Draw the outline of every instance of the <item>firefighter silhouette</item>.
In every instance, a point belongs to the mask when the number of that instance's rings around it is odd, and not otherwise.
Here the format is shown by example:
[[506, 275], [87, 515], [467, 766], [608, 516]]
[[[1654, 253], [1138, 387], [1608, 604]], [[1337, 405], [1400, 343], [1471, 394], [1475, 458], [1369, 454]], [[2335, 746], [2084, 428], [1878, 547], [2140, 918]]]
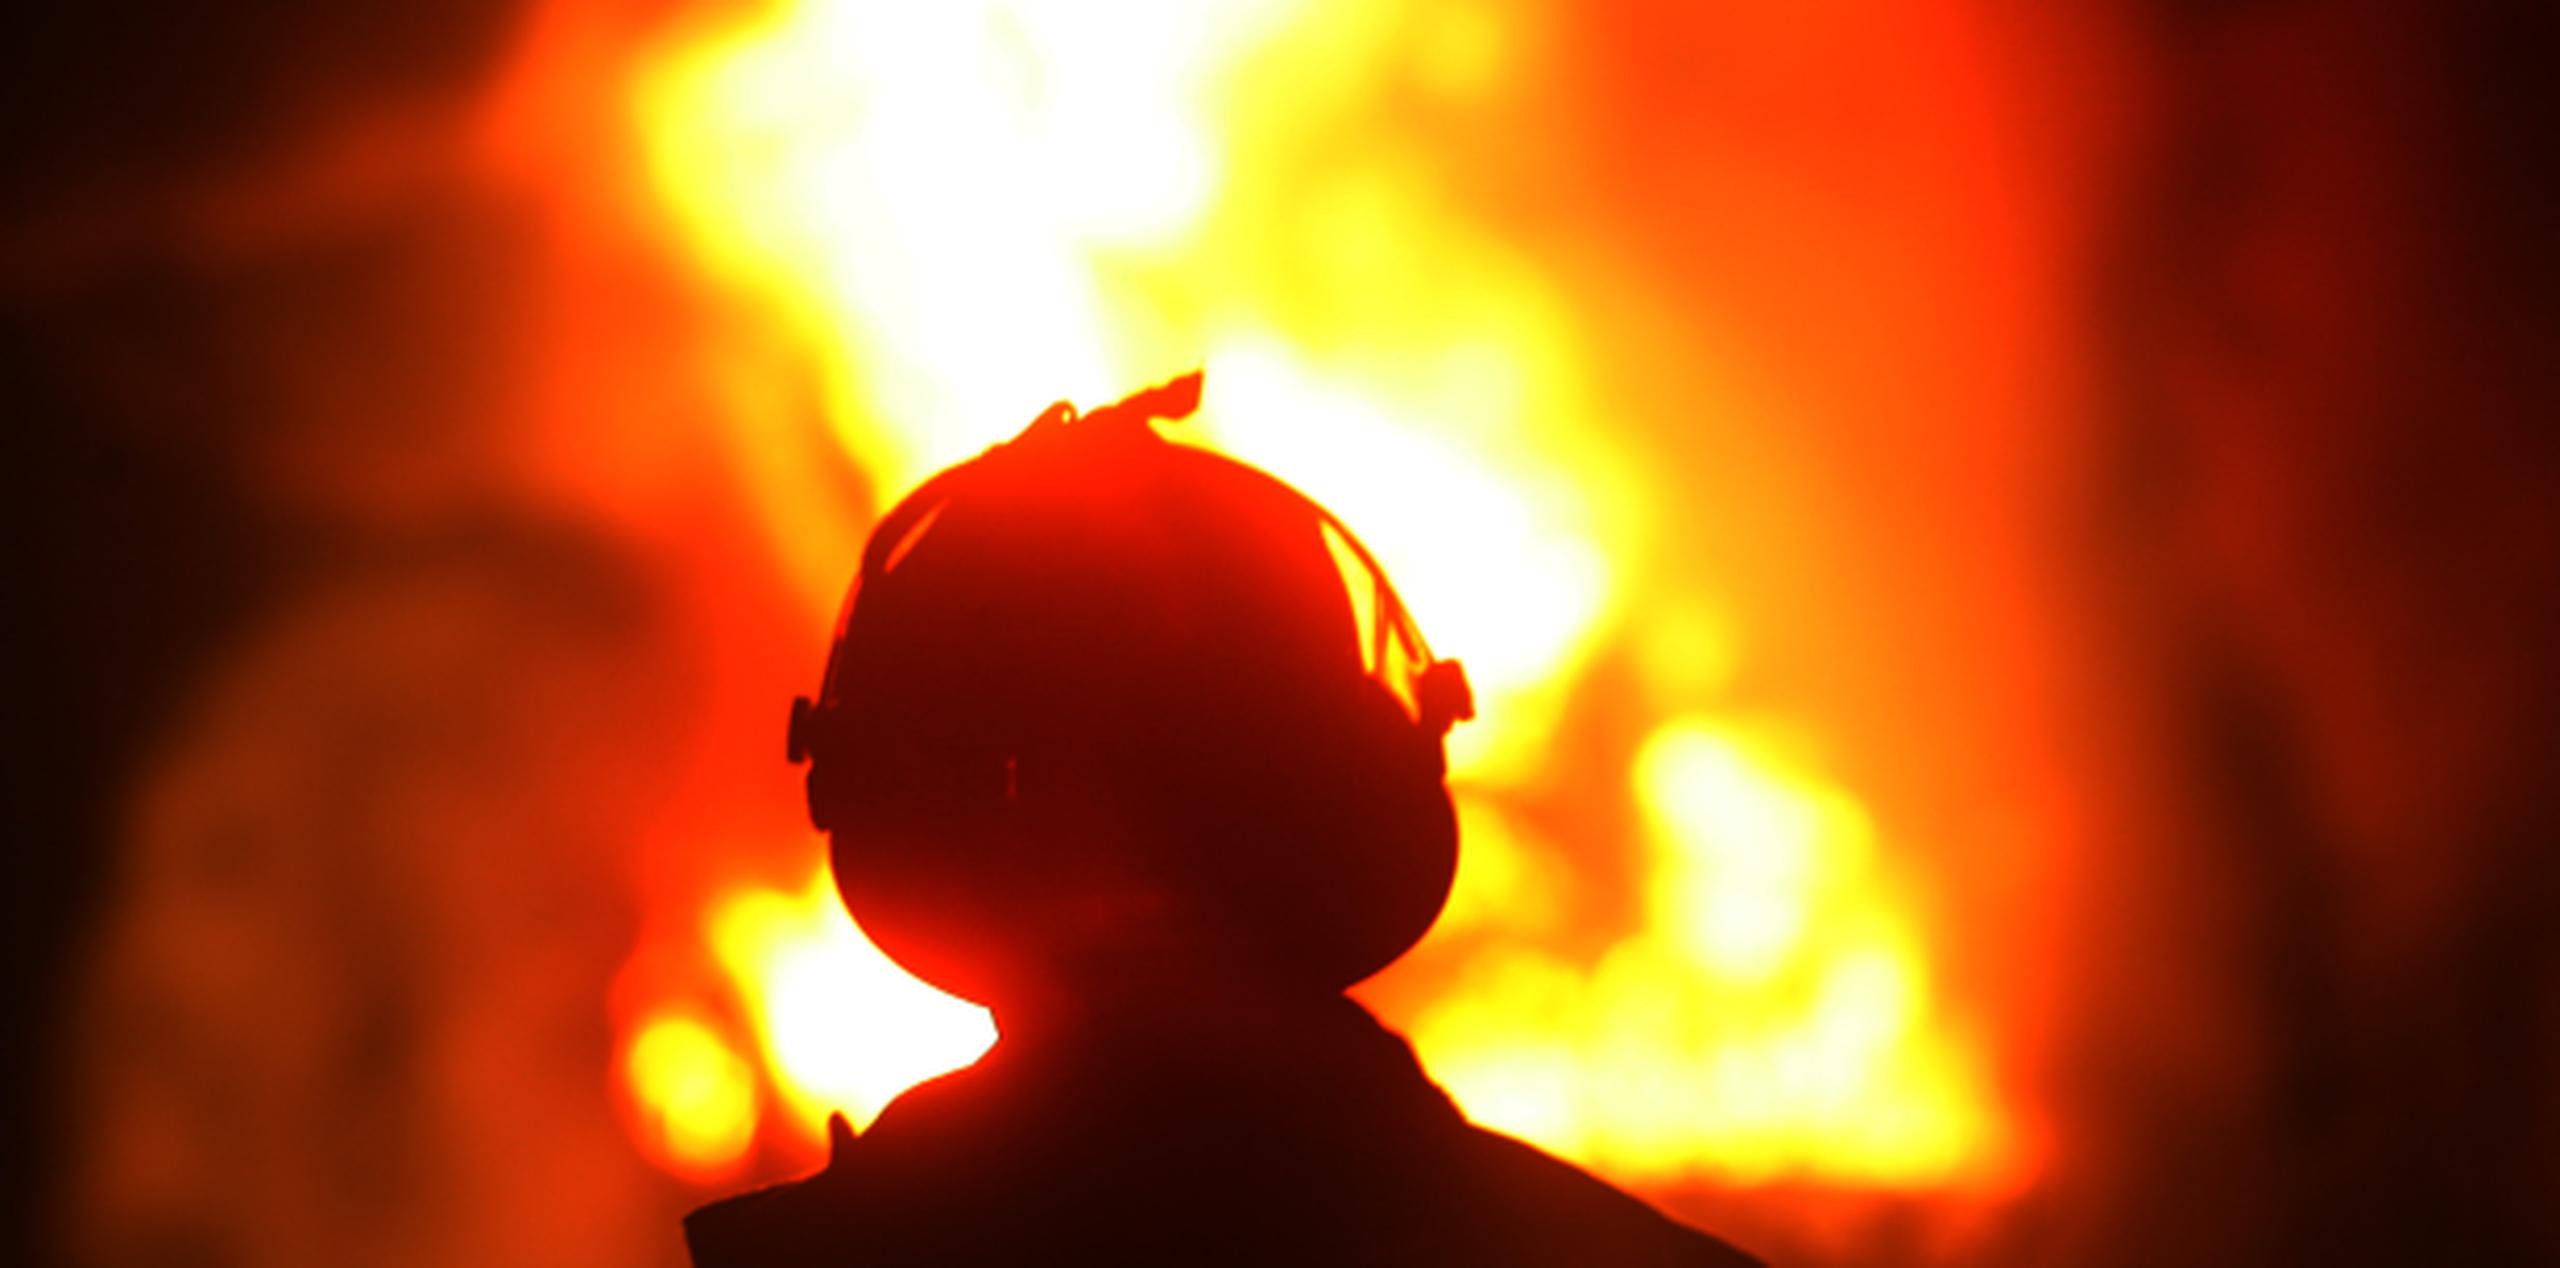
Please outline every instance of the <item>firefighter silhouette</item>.
[[687, 1218], [686, 1237], [699, 1265], [1157, 1263], [1744, 1265], [1749, 1258], [1530, 1146], [1469, 1125], [1398, 1040], [1341, 993], [1415, 944], [1438, 914], [1454, 874], [1458, 830], [1444, 779], [1443, 735], [1473, 707], [1457, 662], [1435, 659], [1376, 562], [1330, 513], [1265, 472], [1162, 438], [1154, 423], [1192, 413], [1201, 389], [1197, 373], [1085, 415], [1057, 404], [1014, 439], [931, 479], [883, 517], [867, 544], [816, 698], [795, 701], [789, 738], [845, 904], [879, 948], [917, 976], [992, 1009], [1001, 1038], [983, 1061], [904, 1093], [858, 1138], [836, 1119], [831, 1162], [815, 1177], [711, 1204]]

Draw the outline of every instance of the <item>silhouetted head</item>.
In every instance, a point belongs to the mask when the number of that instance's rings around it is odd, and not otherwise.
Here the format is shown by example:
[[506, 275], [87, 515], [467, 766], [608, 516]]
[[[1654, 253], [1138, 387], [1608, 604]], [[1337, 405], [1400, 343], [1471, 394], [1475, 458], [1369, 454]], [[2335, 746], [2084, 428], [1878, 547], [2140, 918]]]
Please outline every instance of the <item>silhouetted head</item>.
[[1081, 418], [1061, 404], [1013, 440], [931, 479], [883, 518], [869, 542], [817, 698], [794, 709], [793, 754], [808, 757], [811, 816], [831, 837], [834, 874], [847, 907], [882, 950], [925, 980], [1000, 1008], [1030, 1000], [1136, 998], [1225, 987], [1331, 994], [1381, 968], [1417, 941], [1439, 912], [1454, 872], [1456, 828], [1443, 777], [1442, 735], [1472, 708], [1455, 662], [1435, 662], [1367, 552], [1322, 508], [1265, 472], [1160, 438], [1150, 421], [1191, 412], [1197, 375]]

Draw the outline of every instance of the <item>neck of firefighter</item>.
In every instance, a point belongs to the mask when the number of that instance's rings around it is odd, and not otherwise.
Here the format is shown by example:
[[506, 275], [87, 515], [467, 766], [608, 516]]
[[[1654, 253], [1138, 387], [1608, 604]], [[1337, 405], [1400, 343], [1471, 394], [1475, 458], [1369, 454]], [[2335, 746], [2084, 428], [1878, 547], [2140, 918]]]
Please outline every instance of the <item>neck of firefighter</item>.
[[1121, 976], [1104, 983], [1088, 980], [1069, 988], [1025, 992], [995, 1005], [999, 1054], [1024, 1059], [1113, 1050], [1215, 1054], [1266, 1053], [1303, 1046], [1354, 1025], [1366, 1029], [1366, 1014], [1339, 992], [1262, 975], [1158, 971]]

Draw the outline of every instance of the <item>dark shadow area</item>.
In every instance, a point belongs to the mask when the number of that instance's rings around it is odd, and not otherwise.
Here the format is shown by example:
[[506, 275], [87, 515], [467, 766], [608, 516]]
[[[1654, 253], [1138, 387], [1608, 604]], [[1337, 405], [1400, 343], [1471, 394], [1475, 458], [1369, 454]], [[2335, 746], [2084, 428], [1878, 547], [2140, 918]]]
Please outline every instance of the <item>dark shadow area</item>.
[[[2560, 751], [2560, 638], [2560, 319], [2549, 80], [2526, 63], [2558, 34], [2548, 8], [2485, 1], [2418, 8], [2377, 4], [2160, 5], [2149, 10], [2161, 94], [2141, 178], [2116, 214], [2099, 291], [2108, 441], [2094, 505], [2101, 594], [2162, 763], [2132, 806], [2118, 878], [2149, 870], [2150, 898], [2111, 917], [2095, 995], [2123, 1001], [2119, 1026], [2214, 1037], [2215, 1060], [2171, 1064], [2102, 1091], [2129, 1162], [2094, 1229], [2166, 1212], [2162, 1243], [2081, 1248], [2083, 1263], [2527, 1263], [2560, 1254], [2550, 1193], [2560, 1188], [2560, 788], [2549, 776]], [[2114, 1066], [2093, 1052], [2081, 1079]]]

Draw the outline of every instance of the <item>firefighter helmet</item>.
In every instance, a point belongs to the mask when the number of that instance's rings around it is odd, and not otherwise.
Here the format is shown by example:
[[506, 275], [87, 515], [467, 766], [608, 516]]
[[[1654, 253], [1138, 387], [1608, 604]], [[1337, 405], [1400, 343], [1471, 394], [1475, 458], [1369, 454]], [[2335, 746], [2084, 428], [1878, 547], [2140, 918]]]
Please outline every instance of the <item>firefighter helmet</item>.
[[1458, 663], [1435, 659], [1384, 573], [1348, 529], [1319, 505], [1266, 472], [1162, 437], [1153, 426], [1197, 407], [1197, 373], [1083, 416], [1061, 402], [1012, 440], [931, 478], [885, 515], [870, 536], [816, 696], [794, 702], [790, 757], [806, 763], [810, 815], [829, 835], [838, 890], [866, 934], [912, 973], [963, 996], [995, 1004], [1041, 988], [1076, 993], [1163, 978], [1259, 977], [1292, 987], [1343, 988], [1393, 961], [1435, 920], [1454, 874], [1457, 829], [1444, 778], [1443, 735], [1473, 709]]

